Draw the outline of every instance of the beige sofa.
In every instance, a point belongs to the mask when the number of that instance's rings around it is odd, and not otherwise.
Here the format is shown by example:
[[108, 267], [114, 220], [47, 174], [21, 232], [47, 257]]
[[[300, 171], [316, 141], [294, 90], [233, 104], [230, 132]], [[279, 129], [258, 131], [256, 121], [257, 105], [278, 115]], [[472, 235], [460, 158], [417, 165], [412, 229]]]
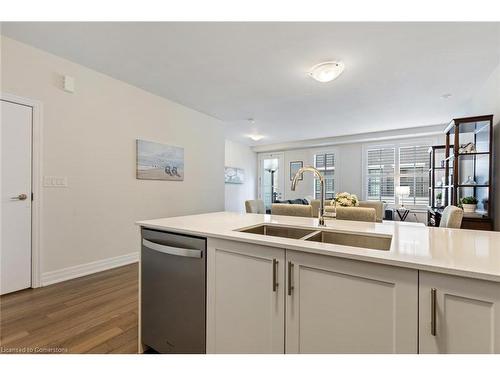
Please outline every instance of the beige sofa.
[[359, 207], [366, 208], [374, 208], [376, 213], [375, 220], [378, 222], [382, 222], [384, 215], [384, 203], [380, 201], [360, 201], [359, 203]]
[[245, 203], [246, 213], [266, 214], [263, 200], [246, 200]]
[[[358, 207], [350, 207], [350, 209], [355, 210], [360, 209], [359, 212], [349, 210], [341, 213], [339, 219], [348, 220], [353, 220], [382, 222], [384, 212], [384, 203], [376, 201], [360, 201]], [[318, 217], [319, 214], [320, 200], [312, 200], [310, 205], [292, 204], [286, 204], [278, 203], [272, 204], [271, 213], [275, 215], [295, 216], [306, 217]], [[335, 212], [335, 207], [330, 204], [330, 201], [325, 201], [325, 212]], [[372, 209], [374, 212], [374, 221], [372, 218]], [[253, 212], [248, 210], [247, 206], [247, 212]]]
[[[384, 214], [384, 203], [377, 201], [359, 201], [359, 208], [371, 208], [375, 209], [375, 222], [382, 222]], [[317, 217], [319, 213], [320, 200], [311, 200], [312, 213], [312, 217]], [[325, 212], [334, 212], [335, 210], [334, 206], [330, 205], [330, 201], [325, 201]]]
[[291, 204], [274, 203], [271, 207], [271, 214], [276, 215], [292, 216], [307, 217], [312, 217], [312, 209], [311, 205]]
[[336, 218], [339, 220], [364, 221], [367, 222], [376, 222], [376, 212], [374, 208], [360, 207], [337, 207], [336, 212]]

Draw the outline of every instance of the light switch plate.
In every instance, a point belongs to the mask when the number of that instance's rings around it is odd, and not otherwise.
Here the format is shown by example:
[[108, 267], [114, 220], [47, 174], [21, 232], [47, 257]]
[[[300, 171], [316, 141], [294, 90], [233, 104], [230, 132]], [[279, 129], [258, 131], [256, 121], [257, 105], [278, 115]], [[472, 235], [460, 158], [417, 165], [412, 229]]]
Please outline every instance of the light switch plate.
[[44, 176], [43, 183], [44, 187], [66, 187], [68, 186], [68, 182], [67, 177], [63, 176]]

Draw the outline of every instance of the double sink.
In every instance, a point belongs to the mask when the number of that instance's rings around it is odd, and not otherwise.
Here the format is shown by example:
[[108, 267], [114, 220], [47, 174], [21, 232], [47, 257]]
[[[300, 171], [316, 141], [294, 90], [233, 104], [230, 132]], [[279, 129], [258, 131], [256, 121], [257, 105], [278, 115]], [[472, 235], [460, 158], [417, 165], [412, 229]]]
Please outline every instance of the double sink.
[[332, 230], [320, 230], [265, 224], [261, 224], [248, 228], [238, 229], [237, 231], [246, 233], [259, 234], [257, 235], [280, 237], [285, 238], [324, 243], [356, 247], [369, 249], [386, 251], [390, 250], [392, 236], [379, 234], [375, 235], [371, 234], [363, 234]]

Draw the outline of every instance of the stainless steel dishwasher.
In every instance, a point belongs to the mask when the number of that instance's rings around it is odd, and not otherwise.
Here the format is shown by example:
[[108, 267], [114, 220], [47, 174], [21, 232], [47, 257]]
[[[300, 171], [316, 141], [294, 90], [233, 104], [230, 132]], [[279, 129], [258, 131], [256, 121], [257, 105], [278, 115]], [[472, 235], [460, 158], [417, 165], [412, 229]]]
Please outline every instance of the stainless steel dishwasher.
[[206, 239], [142, 228], [141, 266], [141, 334], [143, 343], [160, 353], [206, 353]]

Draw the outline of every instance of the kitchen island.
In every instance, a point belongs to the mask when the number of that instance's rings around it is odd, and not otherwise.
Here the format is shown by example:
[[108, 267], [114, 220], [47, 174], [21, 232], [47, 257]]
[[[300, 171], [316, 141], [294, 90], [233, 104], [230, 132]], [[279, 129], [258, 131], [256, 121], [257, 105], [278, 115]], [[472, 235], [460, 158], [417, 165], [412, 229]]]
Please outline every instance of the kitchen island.
[[296, 217], [220, 212], [215, 213], [142, 221], [136, 223], [143, 228], [197, 237], [206, 239], [206, 353], [500, 353], [500, 233], [492, 232], [425, 227], [420, 224], [400, 222], [371, 223], [337, 220], [328, 220], [325, 227], [319, 227], [317, 219]]

